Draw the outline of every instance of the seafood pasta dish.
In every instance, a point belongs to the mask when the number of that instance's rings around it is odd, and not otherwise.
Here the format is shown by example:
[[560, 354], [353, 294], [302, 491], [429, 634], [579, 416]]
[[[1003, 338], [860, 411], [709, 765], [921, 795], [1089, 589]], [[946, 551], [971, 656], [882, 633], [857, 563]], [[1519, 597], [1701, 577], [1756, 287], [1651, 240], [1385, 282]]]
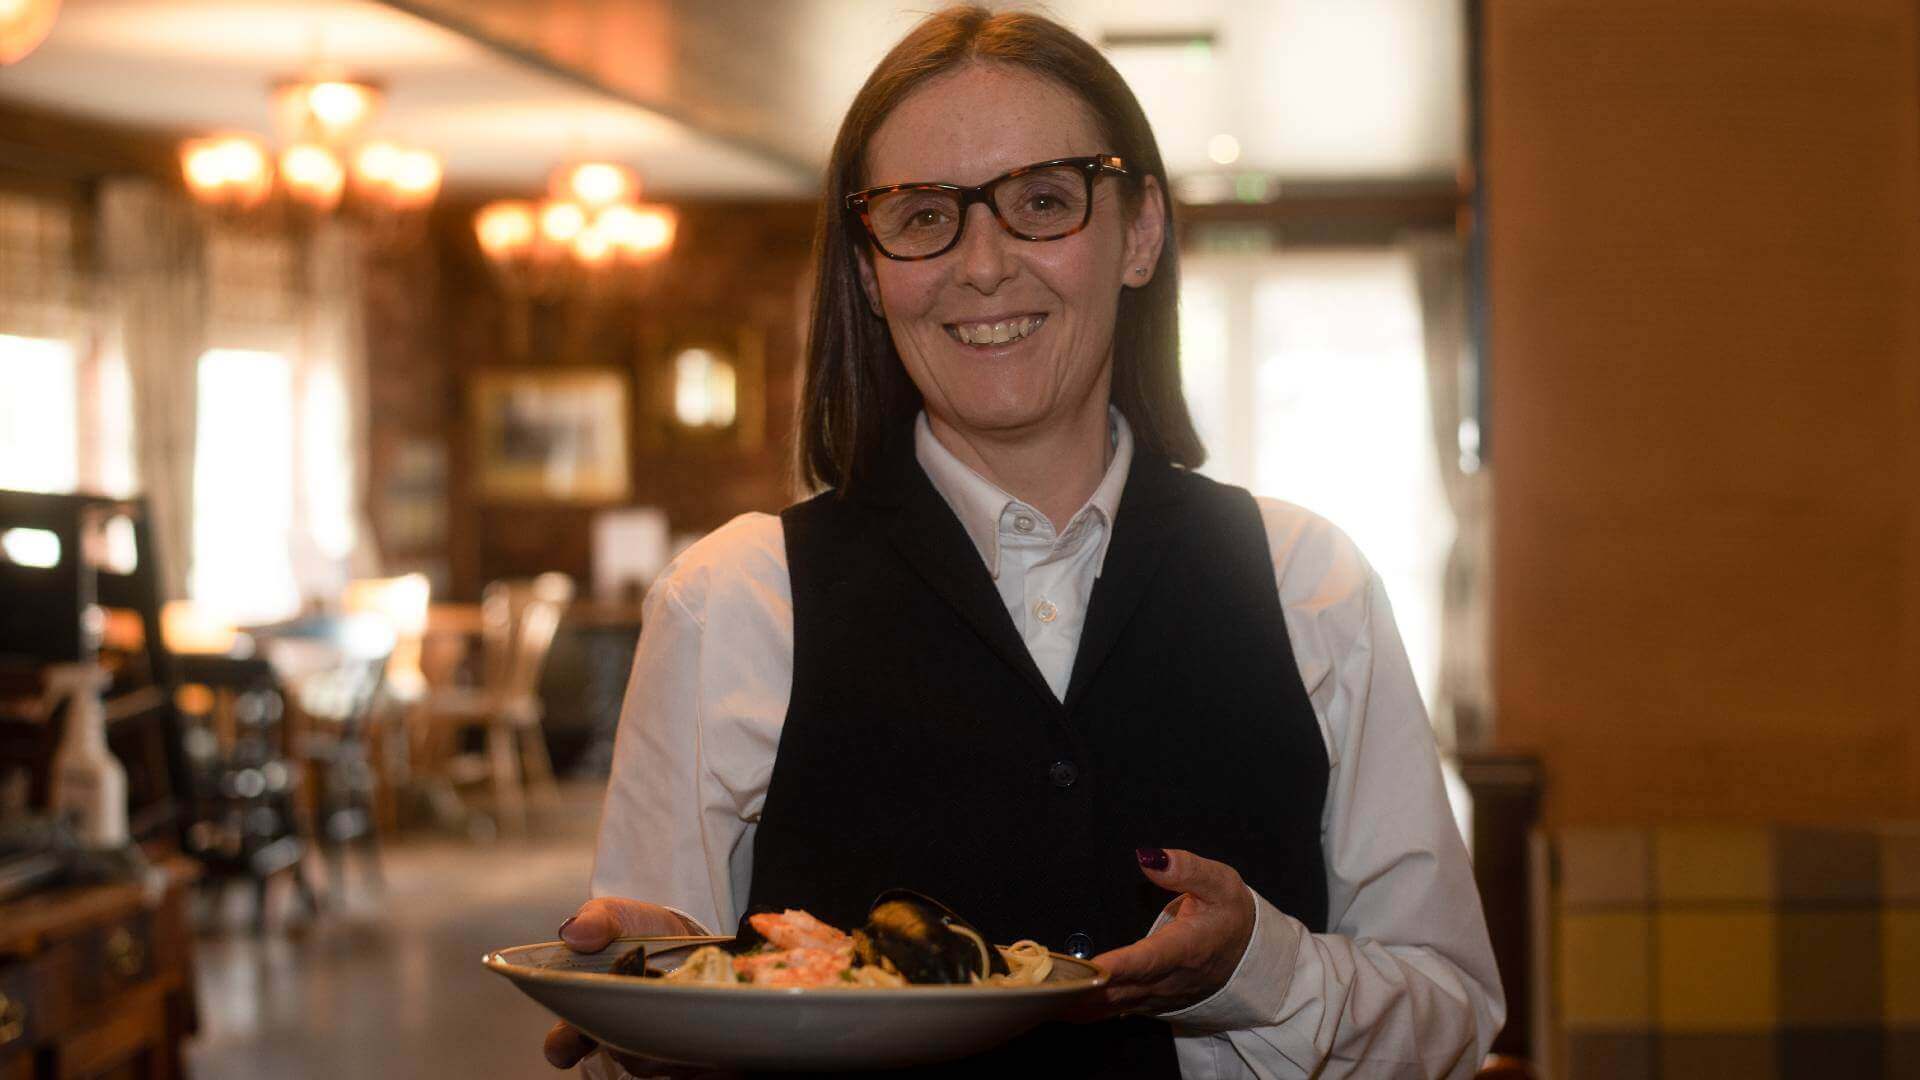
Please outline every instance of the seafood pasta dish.
[[659, 972], [646, 967], [644, 945], [618, 960], [612, 970], [671, 982], [791, 988], [889, 988], [913, 985], [1032, 985], [1046, 980], [1053, 963], [1045, 947], [1028, 939], [1000, 949], [988, 944], [977, 930], [939, 903], [898, 888], [883, 894], [874, 904], [864, 925], [848, 934], [799, 909], [748, 914], [737, 937], [730, 944], [702, 946], [672, 971]]

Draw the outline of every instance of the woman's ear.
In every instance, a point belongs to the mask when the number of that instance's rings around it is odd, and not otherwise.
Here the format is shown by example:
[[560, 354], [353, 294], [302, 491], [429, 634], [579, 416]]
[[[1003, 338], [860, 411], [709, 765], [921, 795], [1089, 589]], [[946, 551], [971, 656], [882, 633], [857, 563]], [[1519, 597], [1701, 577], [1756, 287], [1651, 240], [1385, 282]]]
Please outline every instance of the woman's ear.
[[866, 245], [862, 244], [856, 247], [856, 263], [861, 286], [867, 298], [870, 308], [875, 316], [884, 319], [884, 311], [872, 261], [872, 254]]
[[1149, 174], [1143, 178], [1141, 198], [1127, 227], [1122, 279], [1125, 286], [1142, 287], [1151, 282], [1166, 236], [1166, 214], [1165, 197], [1157, 178]]

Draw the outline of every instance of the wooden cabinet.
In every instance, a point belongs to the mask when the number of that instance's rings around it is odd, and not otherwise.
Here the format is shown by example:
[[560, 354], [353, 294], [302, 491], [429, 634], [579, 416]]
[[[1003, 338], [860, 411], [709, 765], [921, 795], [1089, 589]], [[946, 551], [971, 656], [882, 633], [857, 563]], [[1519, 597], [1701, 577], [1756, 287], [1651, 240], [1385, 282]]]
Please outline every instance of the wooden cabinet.
[[193, 874], [190, 861], [174, 860], [163, 864], [167, 884], [156, 899], [132, 884], [55, 890], [0, 906], [0, 1080], [171, 1080], [182, 1075], [182, 1044], [196, 1027], [185, 889]]

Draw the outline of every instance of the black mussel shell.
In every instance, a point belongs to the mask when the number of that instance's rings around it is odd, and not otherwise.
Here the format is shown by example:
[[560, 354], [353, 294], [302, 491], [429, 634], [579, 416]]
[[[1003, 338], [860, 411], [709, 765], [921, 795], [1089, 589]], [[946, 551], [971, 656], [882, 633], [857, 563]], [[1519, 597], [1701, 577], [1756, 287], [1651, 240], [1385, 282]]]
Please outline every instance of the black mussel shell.
[[754, 907], [742, 913], [738, 922], [734, 938], [721, 947], [728, 953], [737, 956], [746, 954], [769, 944], [767, 940], [749, 921], [754, 914], [776, 913], [780, 910], [762, 905]]
[[646, 967], [646, 953], [644, 945], [636, 945], [616, 959], [609, 969], [609, 974], [654, 978], [661, 977], [662, 971]]
[[975, 976], [1009, 972], [1003, 956], [972, 925], [941, 903], [909, 889], [889, 889], [875, 899], [866, 923], [853, 933], [856, 958], [863, 964], [881, 966], [884, 959], [911, 984], [949, 984], [969, 982]]

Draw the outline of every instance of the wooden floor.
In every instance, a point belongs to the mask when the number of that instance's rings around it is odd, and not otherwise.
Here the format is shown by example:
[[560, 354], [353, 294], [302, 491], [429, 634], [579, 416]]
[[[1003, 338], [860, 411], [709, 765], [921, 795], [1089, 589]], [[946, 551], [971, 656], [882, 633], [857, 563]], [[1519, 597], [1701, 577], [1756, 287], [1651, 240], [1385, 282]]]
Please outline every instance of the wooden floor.
[[347, 904], [304, 929], [288, 918], [292, 897], [276, 892], [270, 904], [270, 930], [258, 938], [248, 930], [248, 900], [240, 889], [204, 913], [212, 925], [195, 943], [202, 1030], [189, 1049], [189, 1073], [198, 1080], [355, 1077], [365, 1080], [460, 1077], [558, 1079], [541, 1055], [541, 1040], [553, 1018], [478, 962], [489, 949], [553, 938], [556, 928], [586, 895], [601, 794], [598, 783], [568, 788], [562, 811], [535, 823], [535, 839], [477, 844], [451, 840], [421, 841], [393, 847], [383, 853], [387, 892], [379, 897], [350, 863]]

